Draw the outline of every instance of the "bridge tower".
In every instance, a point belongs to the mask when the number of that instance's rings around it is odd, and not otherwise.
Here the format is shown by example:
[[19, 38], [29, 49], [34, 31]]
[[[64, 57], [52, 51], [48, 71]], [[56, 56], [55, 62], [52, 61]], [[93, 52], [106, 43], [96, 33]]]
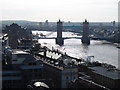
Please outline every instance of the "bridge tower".
[[84, 23], [83, 21], [83, 30], [82, 43], [85, 44], [89, 45], [90, 43], [89, 30], [89, 22], [87, 22], [86, 18]]
[[57, 23], [57, 33], [56, 44], [61, 45], [65, 44], [64, 43], [64, 41], [62, 37], [62, 23], [59, 18], [59, 21]]

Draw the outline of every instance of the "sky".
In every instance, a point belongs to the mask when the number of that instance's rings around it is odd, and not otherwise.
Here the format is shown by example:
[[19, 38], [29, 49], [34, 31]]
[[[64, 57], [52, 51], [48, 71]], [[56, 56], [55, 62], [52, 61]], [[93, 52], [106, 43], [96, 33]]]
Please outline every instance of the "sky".
[[66, 22], [68, 21], [75, 22], [80, 22], [84, 20], [85, 19], [87, 19], [92, 22], [110, 22], [115, 20], [116, 22], [118, 19], [118, 4], [119, 0], [0, 0], [0, 19], [3, 20], [24, 20], [35, 21], [40, 22], [45, 21], [47, 20], [51, 22], [58, 21], [58, 19], [62, 19], [61, 20]]

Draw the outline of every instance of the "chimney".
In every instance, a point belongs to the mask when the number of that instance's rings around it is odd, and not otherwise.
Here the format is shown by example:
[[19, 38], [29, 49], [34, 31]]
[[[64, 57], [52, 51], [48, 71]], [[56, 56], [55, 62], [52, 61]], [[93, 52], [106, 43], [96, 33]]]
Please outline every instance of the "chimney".
[[44, 60], [46, 57], [46, 52], [48, 51], [44, 50]]

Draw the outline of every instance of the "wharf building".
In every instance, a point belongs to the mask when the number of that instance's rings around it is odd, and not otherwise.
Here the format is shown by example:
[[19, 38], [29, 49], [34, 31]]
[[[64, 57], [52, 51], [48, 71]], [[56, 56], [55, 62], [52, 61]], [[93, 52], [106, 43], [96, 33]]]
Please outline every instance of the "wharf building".
[[[111, 69], [110, 70], [106, 70], [109, 69], [104, 67], [99, 63], [97, 63], [93, 65], [92, 64], [86, 65], [89, 63], [81, 63], [79, 66], [78, 63], [77, 64], [76, 59], [60, 52], [58, 51], [60, 50], [49, 50], [48, 48], [44, 48], [37, 52], [35, 50], [34, 55], [29, 53], [30, 52], [26, 52], [19, 49], [12, 49], [8, 48], [5, 52], [6, 56], [6, 62], [3, 66], [3, 72], [0, 72], [1, 75], [2, 73], [3, 88], [24, 88], [28, 87], [30, 88], [32, 87], [36, 89], [38, 87], [37, 86], [44, 85], [48, 88], [47, 85], [51, 88], [51, 87], [56, 88], [78, 88], [76, 89], [83, 88], [98, 88], [107, 90], [106, 87], [112, 89], [118, 87], [119, 87], [120, 80], [119, 73], [117, 70], [115, 71]], [[38, 84], [36, 85], [36, 81]], [[94, 82], [90, 81], [93, 80]], [[79, 72], [78, 70], [79, 68]]]
[[[52, 79], [54, 87], [55, 88], [73, 88], [77, 90], [78, 89], [86, 89], [91, 88], [91, 89], [95, 88], [105, 90], [106, 90], [108, 89], [103, 86], [94, 82], [92, 82], [92, 78], [88, 75], [90, 74], [84, 73], [82, 72], [85, 70], [81, 71], [82, 70], [78, 71], [79, 70], [79, 66], [77, 65], [79, 65], [77, 61], [77, 59], [62, 53], [57, 50], [48, 50], [50, 49], [46, 50], [42, 52], [42, 51], [38, 53], [35, 54], [35, 57], [38, 59], [43, 61], [44, 65], [44, 78], [48, 79]], [[88, 71], [87, 66], [86, 68], [86, 72]]]
[[38, 59], [43, 61], [44, 65], [44, 78], [49, 79], [47, 78], [51, 78], [52, 79], [54, 84], [54, 88], [69, 88], [72, 81], [76, 80], [78, 77], [78, 68], [74, 61], [76, 60], [74, 59], [73, 59], [67, 56], [57, 52], [57, 51], [46, 50], [45, 52], [41, 52], [35, 55]]
[[96, 83], [100, 86], [102, 86], [105, 90], [105, 88], [110, 90], [113, 89], [118, 89], [120, 86], [120, 71], [114, 67], [114, 66], [103, 63], [95, 62], [91, 62], [93, 63], [89, 62], [87, 63], [82, 63], [78, 65], [78, 71], [80, 72], [79, 74], [83, 73], [84, 74], [88, 75], [89, 76], [88, 79], [90, 79], [95, 83]]
[[116, 70], [112, 68], [107, 68], [99, 66], [95, 67], [89, 67], [88, 69], [88, 73], [93, 79], [93, 81], [108, 88], [113, 89], [118, 89], [120, 86], [120, 71]]

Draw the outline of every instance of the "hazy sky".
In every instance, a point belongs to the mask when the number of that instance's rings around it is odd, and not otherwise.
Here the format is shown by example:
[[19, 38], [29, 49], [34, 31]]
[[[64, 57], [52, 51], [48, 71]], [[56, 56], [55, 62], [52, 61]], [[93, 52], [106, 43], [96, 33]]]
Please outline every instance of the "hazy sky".
[[2, 20], [22, 20], [39, 21], [43, 21], [47, 20], [52, 21], [58, 21], [59, 17], [62, 21], [82, 21], [85, 19], [87, 19], [90, 21], [109, 21], [109, 22], [114, 20], [117, 21], [118, 19], [118, 1], [120, 0], [0, 0], [0, 13], [2, 16]]

